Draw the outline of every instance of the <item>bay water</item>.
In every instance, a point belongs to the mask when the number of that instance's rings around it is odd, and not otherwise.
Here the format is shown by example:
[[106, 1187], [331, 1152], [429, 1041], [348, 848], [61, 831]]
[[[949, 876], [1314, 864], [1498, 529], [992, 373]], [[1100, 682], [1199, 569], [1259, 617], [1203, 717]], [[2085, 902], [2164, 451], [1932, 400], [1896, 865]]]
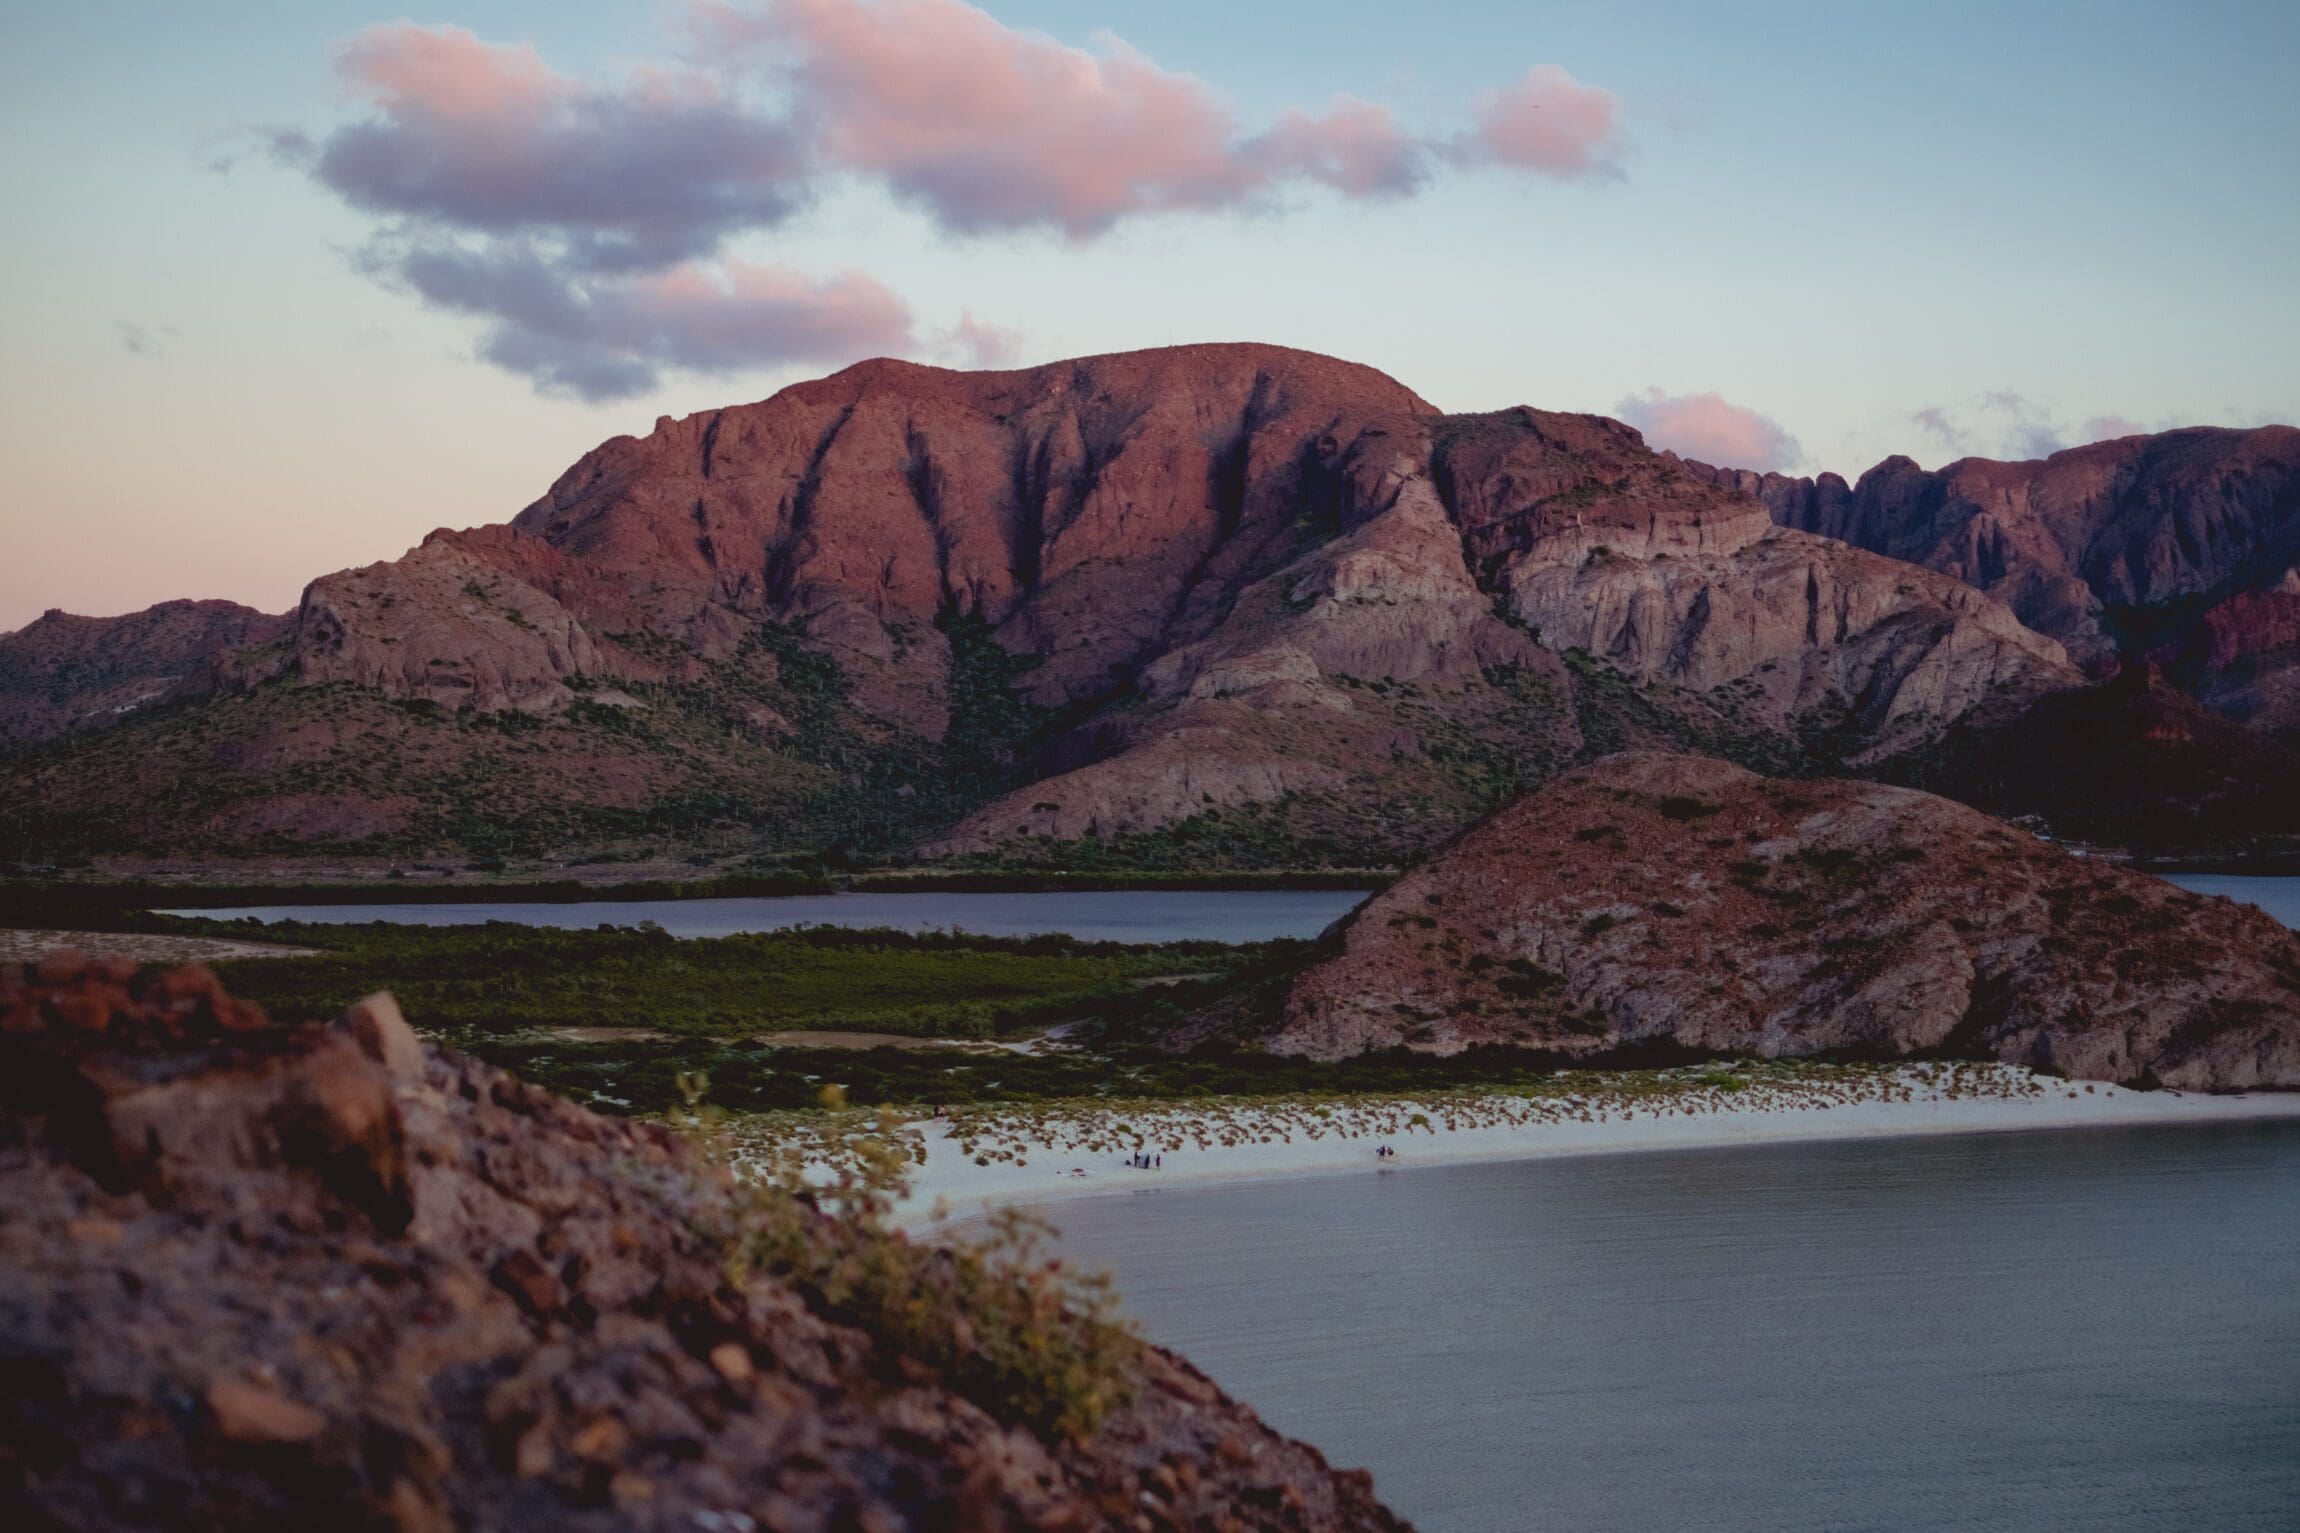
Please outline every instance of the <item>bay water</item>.
[[2300, 1528], [2300, 1121], [1987, 1134], [1485, 1163], [1115, 1195], [1050, 1209], [1065, 1256], [1114, 1272], [1128, 1312], [1286, 1432], [1315, 1443], [1337, 1463], [1371, 1468], [1383, 1498], [1429, 1533], [1531, 1533], [1536, 1530], [2267, 1530]]

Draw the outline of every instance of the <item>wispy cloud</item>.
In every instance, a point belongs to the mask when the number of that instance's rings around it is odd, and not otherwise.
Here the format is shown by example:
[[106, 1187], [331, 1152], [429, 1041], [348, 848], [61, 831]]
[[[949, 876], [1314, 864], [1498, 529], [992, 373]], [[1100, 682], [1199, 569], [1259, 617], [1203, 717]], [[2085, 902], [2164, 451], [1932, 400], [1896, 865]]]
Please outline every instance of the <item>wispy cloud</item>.
[[980, 369], [1005, 369], [1016, 365], [1022, 354], [1024, 338], [1021, 330], [978, 321], [971, 311], [962, 311], [958, 324], [936, 334], [937, 349], [966, 367]]
[[1787, 470], [1803, 464], [1803, 448], [1776, 421], [1756, 410], [1729, 402], [1716, 392], [1671, 395], [1656, 387], [1620, 400], [1615, 409], [1621, 419], [1638, 428], [1651, 446], [1715, 466], [1767, 471]]
[[2042, 459], [2073, 446], [2166, 429], [2175, 423], [2146, 424], [2114, 412], [2093, 415], [2076, 424], [2066, 423], [2056, 405], [2009, 387], [1985, 391], [1951, 402], [1927, 405], [1907, 413], [1906, 421], [1916, 427], [1922, 444], [1935, 449], [1948, 461], [1967, 456], [2019, 461]]
[[165, 356], [172, 341], [180, 336], [178, 327], [168, 324], [153, 325], [118, 318], [114, 323], [114, 331], [123, 349], [131, 355], [155, 359]]

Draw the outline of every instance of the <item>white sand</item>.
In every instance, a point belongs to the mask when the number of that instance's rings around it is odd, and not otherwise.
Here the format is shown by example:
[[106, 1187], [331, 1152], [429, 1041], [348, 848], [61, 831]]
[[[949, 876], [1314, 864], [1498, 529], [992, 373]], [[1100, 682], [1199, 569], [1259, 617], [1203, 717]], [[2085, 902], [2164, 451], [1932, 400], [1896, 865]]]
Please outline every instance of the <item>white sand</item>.
[[[1073, 1118], [1013, 1113], [978, 1118], [979, 1154], [1001, 1147], [1021, 1159], [975, 1163], [949, 1120], [914, 1121], [927, 1152], [896, 1219], [918, 1230], [1001, 1206], [1309, 1174], [1343, 1174], [1477, 1161], [1821, 1140], [2122, 1125], [2201, 1123], [2300, 1116], [2300, 1094], [2207, 1095], [2132, 1091], [2104, 1084], [2062, 1081], [2003, 1066], [1967, 1066], [1952, 1078], [1920, 1068], [1882, 1077], [1869, 1092], [1772, 1086], [1735, 1093], [1703, 1092], [1651, 1101], [1595, 1096], [1587, 1103], [1599, 1121], [1581, 1121], [1556, 1101], [1498, 1097], [1455, 1111], [1458, 1127], [1444, 1123], [1445, 1099], [1328, 1105], [1323, 1115], [1299, 1106], [1268, 1110], [1245, 1106], [1127, 1108], [1100, 1115], [1090, 1130]], [[1134, 1136], [1164, 1147], [1162, 1170], [1130, 1169], [1124, 1152], [1107, 1147], [1119, 1122]], [[1427, 1126], [1403, 1125], [1415, 1111], [1430, 1117]], [[1392, 1145], [1396, 1156], [1378, 1160], [1375, 1145]], [[1490, 1121], [1505, 1112], [1531, 1120], [1511, 1123]], [[1105, 1149], [1079, 1147], [1087, 1138], [1102, 1138]]]

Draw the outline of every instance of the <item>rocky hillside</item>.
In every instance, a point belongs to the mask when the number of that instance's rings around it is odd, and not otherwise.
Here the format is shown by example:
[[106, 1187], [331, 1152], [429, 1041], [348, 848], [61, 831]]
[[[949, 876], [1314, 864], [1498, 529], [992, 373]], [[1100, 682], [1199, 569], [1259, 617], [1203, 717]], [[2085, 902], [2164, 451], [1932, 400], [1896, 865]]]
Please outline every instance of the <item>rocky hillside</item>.
[[2236, 858], [2276, 854], [2300, 841], [2300, 750], [2283, 737], [2237, 723], [2167, 682], [2158, 666], [2137, 661], [2100, 686], [2051, 694], [2008, 720], [1961, 721], [1934, 744], [1885, 764], [1879, 774], [2081, 842], [2128, 848], [2144, 856]]
[[113, 725], [136, 711], [230, 687], [252, 673], [276, 672], [286, 654], [282, 641], [292, 629], [292, 620], [223, 601], [173, 601], [118, 618], [84, 618], [53, 609], [21, 629], [0, 635], [0, 749], [29, 744], [73, 731]]
[[1850, 781], [1776, 782], [1718, 760], [1637, 752], [1574, 771], [1488, 820], [1353, 914], [1337, 936], [1339, 951], [1301, 974], [1286, 997], [1272, 1050], [1328, 1058], [1395, 1046], [1446, 1053], [1492, 1042], [1585, 1057], [1638, 1048], [1702, 1053], [1944, 1055], [2036, 1065], [2084, 1078], [2212, 1090], [2300, 1086], [2300, 938], [2255, 908], [2185, 893], [2148, 876], [2070, 855], [1958, 804], [1907, 789]]
[[269, 681], [244, 671], [210, 701], [12, 762], [0, 795], [0, 825], [50, 850], [464, 850], [558, 855], [619, 845], [1182, 862], [1385, 861], [1428, 845], [1589, 751], [1661, 741], [1791, 769], [1877, 761], [2079, 683], [2060, 648], [1958, 581], [1772, 524], [1759, 504], [1655, 454], [1618, 422], [1528, 410], [1449, 418], [1374, 370], [1275, 347], [1199, 345], [979, 374], [882, 361], [605, 444], [508, 526], [434, 535], [405, 559], [315, 580]]
[[1362, 1474], [1333, 1471], [1315, 1450], [1279, 1437], [1186, 1363], [1057, 1304], [1053, 1277], [862, 1230], [786, 1196], [745, 1195], [663, 1128], [601, 1119], [473, 1062], [420, 1046], [385, 997], [328, 1026], [275, 1027], [195, 970], [132, 983], [128, 972], [58, 959], [0, 974], [0, 1522], [19, 1529], [250, 1528], [803, 1530], [1200, 1528], [1400, 1531]]
[[1929, 472], [1903, 456], [1887, 459], [1849, 485], [1833, 474], [1810, 479], [1691, 468], [1764, 500], [1776, 521], [1955, 576], [2004, 600], [2031, 627], [2055, 638], [2097, 675], [2114, 671], [2118, 658], [2154, 658], [2182, 686], [2224, 714], [2279, 730], [2300, 729], [2300, 428], [2270, 426], [2249, 430], [2193, 428], [2090, 444], [2029, 463], [1966, 459]]

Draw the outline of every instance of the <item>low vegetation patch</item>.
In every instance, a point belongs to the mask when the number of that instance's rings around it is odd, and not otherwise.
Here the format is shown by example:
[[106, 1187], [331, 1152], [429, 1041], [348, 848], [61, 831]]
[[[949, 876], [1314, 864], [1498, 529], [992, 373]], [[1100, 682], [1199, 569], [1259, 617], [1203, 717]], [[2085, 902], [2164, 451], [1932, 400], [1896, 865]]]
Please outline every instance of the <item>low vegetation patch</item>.
[[191, 934], [237, 936], [323, 949], [323, 956], [224, 965], [234, 991], [282, 1015], [326, 1015], [377, 989], [392, 989], [412, 1022], [448, 1042], [495, 1059], [538, 1046], [537, 1037], [573, 1025], [606, 1026], [725, 1043], [794, 1030], [850, 1030], [924, 1037], [987, 1038], [1081, 1015], [1134, 997], [1136, 979], [1226, 971], [1263, 951], [1201, 942], [1139, 948], [1053, 936], [1013, 939], [817, 927], [785, 932], [682, 941], [653, 926], [565, 930], [498, 923], [464, 927], [186, 921], [157, 923]]

